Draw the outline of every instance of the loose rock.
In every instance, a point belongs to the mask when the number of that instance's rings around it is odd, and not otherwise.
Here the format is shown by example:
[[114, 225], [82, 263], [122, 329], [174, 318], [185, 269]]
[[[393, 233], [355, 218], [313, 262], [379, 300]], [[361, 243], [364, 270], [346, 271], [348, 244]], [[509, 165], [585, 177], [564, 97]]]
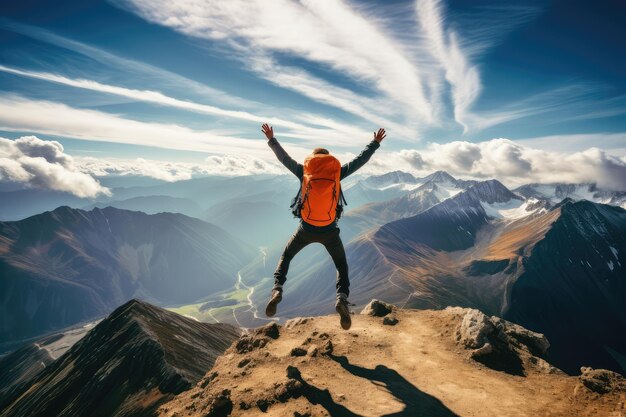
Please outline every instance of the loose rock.
[[334, 349], [332, 342], [329, 340], [327, 340], [324, 344], [319, 350], [319, 353], [322, 355], [330, 355], [333, 351], [333, 347]]
[[581, 374], [579, 377], [584, 386], [594, 392], [601, 394], [605, 394], [614, 391], [626, 391], [626, 380], [619, 374], [615, 372], [603, 369], [595, 369], [588, 367], [581, 367]]
[[393, 317], [384, 317], [383, 320], [383, 324], [386, 325], [391, 325], [391, 326], [395, 325], [399, 322], [397, 318]]
[[214, 398], [209, 406], [207, 417], [223, 417], [227, 416], [231, 413], [233, 408], [233, 404], [230, 398], [230, 390], [224, 389], [221, 393]]
[[307, 350], [301, 347], [295, 347], [291, 350], [290, 355], [292, 356], [297, 356], [295, 357], [304, 356], [307, 354]]

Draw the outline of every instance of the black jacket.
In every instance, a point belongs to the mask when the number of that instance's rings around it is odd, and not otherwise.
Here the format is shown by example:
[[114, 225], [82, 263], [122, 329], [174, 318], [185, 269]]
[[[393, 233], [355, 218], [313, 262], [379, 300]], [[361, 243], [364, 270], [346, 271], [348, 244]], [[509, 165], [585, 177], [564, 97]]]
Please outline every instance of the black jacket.
[[[350, 162], [342, 165], [341, 170], [340, 179], [344, 179], [359, 169], [370, 159], [373, 154], [381, 145], [376, 140], [372, 140], [360, 154]], [[302, 181], [303, 177], [303, 165], [291, 158], [275, 138], [271, 138], [268, 142], [268, 144], [280, 162]], [[337, 228], [336, 221], [327, 226], [322, 227], [310, 225], [302, 220], [300, 225], [306, 230], [312, 232], [325, 232]]]

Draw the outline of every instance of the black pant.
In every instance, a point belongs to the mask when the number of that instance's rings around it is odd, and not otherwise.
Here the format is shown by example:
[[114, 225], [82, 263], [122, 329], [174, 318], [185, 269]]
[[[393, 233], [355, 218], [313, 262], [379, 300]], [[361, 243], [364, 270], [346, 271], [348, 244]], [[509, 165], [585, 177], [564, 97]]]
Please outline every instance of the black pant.
[[349, 294], [349, 289], [348, 266], [344, 249], [343, 244], [339, 235], [340, 232], [339, 227], [328, 232], [319, 233], [307, 232], [300, 225], [288, 242], [278, 263], [277, 269], [274, 274], [275, 282], [275, 286], [282, 286], [286, 280], [289, 267], [291, 261], [295, 255], [310, 243], [321, 243], [325, 247], [332, 258], [337, 270], [337, 277], [336, 284], [337, 294], [345, 294], [346, 298]]

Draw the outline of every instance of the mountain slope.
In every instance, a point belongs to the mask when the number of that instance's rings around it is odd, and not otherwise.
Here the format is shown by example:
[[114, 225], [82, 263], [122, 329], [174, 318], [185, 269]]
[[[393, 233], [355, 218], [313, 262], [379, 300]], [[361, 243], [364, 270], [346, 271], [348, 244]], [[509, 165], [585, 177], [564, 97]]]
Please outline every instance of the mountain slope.
[[[385, 317], [355, 314], [350, 331], [341, 330], [337, 315], [294, 319], [281, 327], [268, 326], [238, 340], [216, 363], [213, 369], [193, 388], [159, 408], [160, 417], [172, 417], [182, 415], [195, 417], [232, 416], [395, 416], [428, 417], [477, 416], [486, 417], [516, 416], [521, 417], [619, 415], [623, 413], [626, 394], [623, 379], [605, 371], [594, 371], [608, 378], [604, 388], [612, 388], [601, 396], [588, 388], [586, 376], [571, 378], [552, 366], [541, 357], [547, 343], [543, 337], [496, 318], [486, 317], [479, 312], [455, 308], [440, 311], [392, 309], [392, 313]], [[505, 356], [516, 362], [519, 368], [517, 374], [496, 370], [498, 361]], [[500, 343], [498, 353], [484, 354], [487, 341]], [[476, 334], [476, 339], [465, 337]]]
[[179, 214], [165, 213], [153, 215], [110, 208], [85, 211], [61, 207], [56, 210], [15, 222], [0, 223], [0, 342], [30, 337], [104, 315], [132, 297], [140, 296], [162, 304], [189, 303], [209, 294], [230, 288], [236, 282], [238, 270], [255, 254], [249, 246], [235, 239], [216, 226]]
[[19, 349], [0, 359], [0, 410], [2, 410], [14, 401], [19, 395], [25, 391], [35, 377], [47, 367], [54, 360], [47, 350], [41, 348], [35, 344], [29, 344]]
[[[475, 182], [456, 179], [444, 171], [438, 171], [428, 176], [420, 179], [415, 179], [415, 187], [401, 196], [389, 200], [365, 204], [353, 210], [348, 211], [346, 215], [341, 221], [343, 228], [342, 236], [345, 241], [349, 241], [356, 236], [368, 230], [396, 220], [416, 215], [470, 187]], [[398, 181], [404, 178], [399, 176]], [[397, 173], [393, 178], [398, 177]]]
[[217, 358], [239, 335], [239, 330], [229, 325], [201, 323], [136, 300], [132, 300], [119, 308], [99, 324], [67, 352], [38, 375], [20, 397], [0, 413], [1, 417], [18, 416], [125, 416], [140, 416], [151, 415], [156, 407], [164, 401], [194, 385], [211, 367]]
[[[553, 343], [553, 351], [558, 364], [569, 372], [575, 371], [578, 365], [593, 357], [593, 366], [619, 370], [619, 357], [626, 354], [626, 289], [626, 211], [618, 207], [596, 204], [588, 201], [574, 202], [568, 201], [560, 207], [560, 215], [542, 240], [535, 245], [531, 255], [524, 261], [524, 271], [516, 281], [511, 290], [509, 306], [504, 313], [504, 317], [549, 335]], [[579, 349], [570, 349], [574, 342]]]

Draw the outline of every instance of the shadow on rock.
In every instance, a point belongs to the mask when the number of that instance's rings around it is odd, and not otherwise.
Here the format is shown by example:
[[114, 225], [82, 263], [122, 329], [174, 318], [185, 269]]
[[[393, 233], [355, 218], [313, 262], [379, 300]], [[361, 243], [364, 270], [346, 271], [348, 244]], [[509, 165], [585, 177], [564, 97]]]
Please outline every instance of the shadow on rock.
[[347, 371], [356, 376], [367, 379], [377, 385], [386, 387], [387, 390], [400, 401], [405, 404], [405, 408], [401, 411], [395, 413], [387, 414], [384, 417], [459, 417], [444, 405], [439, 399], [421, 391], [413, 385], [396, 371], [383, 365], [377, 365], [375, 368], [371, 369], [351, 364], [345, 356], [341, 356], [329, 355], [330, 358], [338, 363]]
[[353, 412], [344, 406], [336, 403], [333, 399], [327, 388], [323, 390], [310, 384], [304, 380], [298, 368], [289, 365], [287, 369], [287, 374], [289, 378], [299, 381], [302, 385], [302, 394], [310, 403], [315, 405], [319, 404], [327, 410], [332, 417], [360, 417], [362, 416]]

